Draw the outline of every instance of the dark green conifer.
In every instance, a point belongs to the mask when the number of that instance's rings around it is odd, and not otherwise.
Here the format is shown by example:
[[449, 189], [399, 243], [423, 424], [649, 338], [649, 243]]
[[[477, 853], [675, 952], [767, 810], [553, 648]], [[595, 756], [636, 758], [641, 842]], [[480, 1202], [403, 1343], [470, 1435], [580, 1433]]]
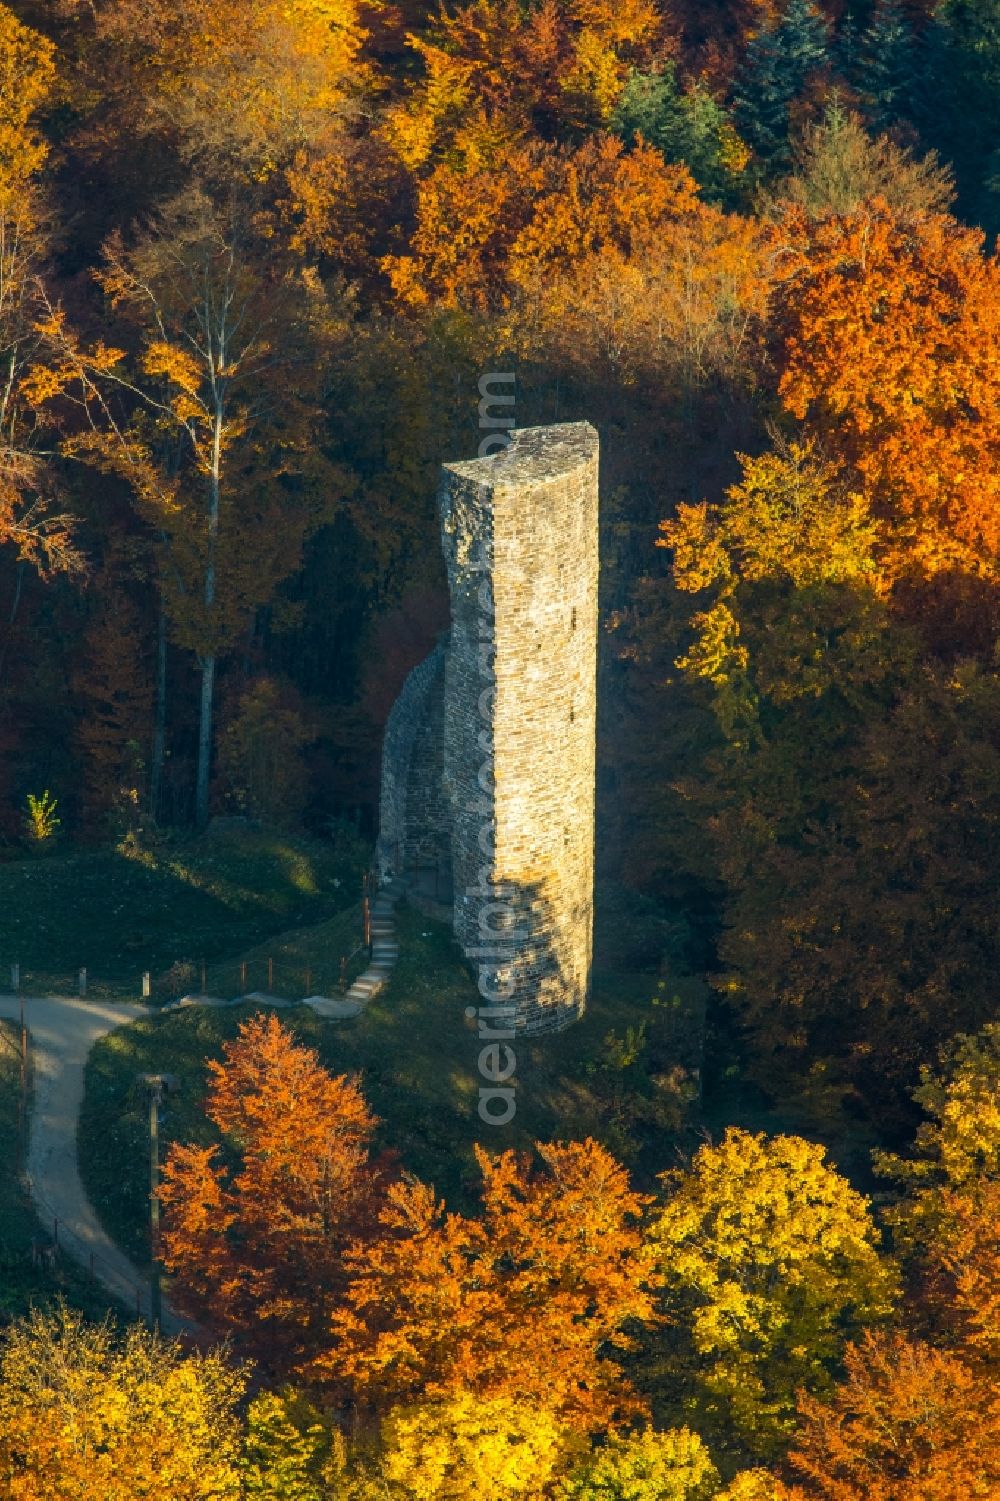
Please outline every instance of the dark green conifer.
[[783, 17], [774, 25], [762, 29], [751, 39], [734, 91], [734, 117], [737, 130], [754, 151], [760, 168], [767, 173], [786, 168], [790, 160], [789, 134], [791, 106], [802, 93], [810, 77], [829, 63], [827, 28], [823, 18], [808, 0], [791, 0]]
[[880, 0], [863, 37], [858, 81], [873, 127], [878, 131], [886, 129], [912, 113], [916, 78], [916, 48], [912, 27], [899, 0]]
[[630, 144], [639, 136], [662, 152], [668, 162], [686, 164], [707, 200], [730, 204], [739, 194], [738, 172], [733, 165], [740, 155], [738, 138], [724, 108], [703, 85], [696, 82], [683, 86], [671, 61], [656, 72], [632, 74], [612, 119], [612, 129]]
[[1000, 5], [997, 0], [945, 0], [922, 36], [917, 56], [913, 117], [923, 139], [954, 165], [959, 194], [958, 213], [967, 220], [980, 224], [992, 235], [1000, 231], [1000, 183], [997, 178], [1000, 131]]
[[853, 10], [848, 10], [844, 15], [837, 32], [832, 52], [832, 56], [835, 67], [843, 79], [852, 84], [856, 81], [861, 61], [861, 48], [862, 40]]

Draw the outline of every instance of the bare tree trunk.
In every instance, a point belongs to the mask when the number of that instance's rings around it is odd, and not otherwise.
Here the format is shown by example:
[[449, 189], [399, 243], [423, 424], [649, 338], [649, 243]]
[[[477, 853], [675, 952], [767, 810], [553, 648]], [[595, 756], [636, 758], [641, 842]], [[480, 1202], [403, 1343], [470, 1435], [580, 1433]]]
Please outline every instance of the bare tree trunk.
[[201, 659], [201, 692], [195, 810], [195, 821], [199, 830], [204, 829], [208, 822], [209, 804], [209, 784], [211, 759], [214, 685], [216, 659], [215, 654]]
[[[214, 651], [200, 657], [202, 677], [195, 807], [196, 827], [201, 831], [207, 825], [209, 810], [209, 784], [212, 744], [213, 706], [216, 655]], [[221, 398], [217, 397], [216, 402], [211, 469], [209, 477], [208, 548], [204, 585], [204, 599], [206, 607], [206, 629], [212, 633], [212, 608], [215, 602], [216, 562], [220, 508], [223, 408]]]
[[156, 696], [154, 726], [152, 744], [150, 786], [150, 810], [154, 823], [158, 820], [160, 810], [163, 766], [165, 753], [167, 673], [167, 639], [166, 616], [161, 599], [158, 615], [156, 673]]
[[2, 680], [22, 595], [25, 566], [23, 561], [18, 563], [15, 578], [15, 588], [8, 623], [9, 628], [0, 647], [0, 680]]

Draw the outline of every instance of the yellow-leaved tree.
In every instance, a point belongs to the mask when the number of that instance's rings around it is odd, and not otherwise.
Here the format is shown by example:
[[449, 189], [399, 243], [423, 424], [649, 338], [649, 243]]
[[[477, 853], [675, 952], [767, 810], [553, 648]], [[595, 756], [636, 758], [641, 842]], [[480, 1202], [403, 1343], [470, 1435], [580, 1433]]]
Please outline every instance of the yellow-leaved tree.
[[47, 242], [45, 207], [37, 179], [48, 149], [38, 130], [37, 115], [51, 97], [55, 81], [54, 47], [48, 39], [23, 24], [8, 7], [0, 5], [0, 372], [0, 544], [11, 543], [19, 557], [46, 571], [79, 567], [81, 561], [73, 543], [73, 521], [60, 511], [58, 489], [46, 451], [53, 445], [46, 402], [50, 392], [45, 381], [31, 378], [47, 362], [47, 342], [39, 327], [46, 310], [47, 296], [40, 275]]
[[875, 1153], [876, 1170], [905, 1184], [906, 1196], [890, 1213], [896, 1239], [918, 1287], [924, 1315], [929, 1318], [937, 1337], [959, 1347], [968, 1360], [993, 1369], [1000, 1355], [1000, 1024], [991, 1022], [975, 1034], [959, 1034], [940, 1050], [939, 1067], [924, 1067], [914, 1097], [928, 1115], [916, 1132], [915, 1151], [909, 1158], [882, 1152]]
[[208, 818], [217, 668], [220, 658], [243, 636], [258, 607], [272, 602], [278, 586], [299, 567], [304, 540], [332, 514], [343, 480], [325, 460], [316, 430], [321, 420], [325, 300], [319, 285], [267, 256], [246, 206], [231, 196], [220, 203], [195, 182], [164, 207], [156, 222], [129, 245], [117, 234], [109, 241], [99, 278], [121, 321], [122, 338], [134, 351], [101, 349], [98, 358], [81, 350], [57, 313], [47, 323], [48, 337], [61, 348], [59, 379], [67, 396], [75, 395], [91, 424], [66, 444], [74, 454], [120, 474], [130, 483], [141, 515], [159, 540], [164, 607], [176, 642], [196, 655], [201, 683], [194, 817], [200, 827]]
[[421, 1497], [425, 1501], [512, 1501], [516, 1498], [537, 1496], [553, 1477], [562, 1457], [566, 1434], [561, 1424], [543, 1407], [501, 1397], [484, 1397], [465, 1389], [447, 1400], [394, 1409], [382, 1423], [380, 1478], [394, 1496]]
[[1000, 695], [986, 605], [984, 662], [939, 660], [927, 645], [896, 574], [901, 533], [854, 470], [807, 436], [743, 462], [743, 478], [720, 502], [682, 506], [661, 531], [674, 556], [672, 607], [687, 615], [686, 649], [676, 659], [694, 703], [709, 708], [714, 724], [699, 756], [688, 755], [676, 780], [675, 808], [690, 804], [700, 846], [687, 857], [699, 859], [707, 845], [726, 893], [717, 987], [738, 1014], [750, 1045], [749, 1064], [765, 1091], [808, 1095], [815, 1107], [853, 1089], [884, 1119], [890, 1098], [903, 1108], [919, 1067], [948, 1033], [974, 1030], [988, 1018], [996, 939], [992, 826], [1000, 777], [996, 732]]
[[664, 1282], [662, 1305], [668, 1333], [652, 1347], [650, 1370], [662, 1400], [697, 1415], [701, 1431], [766, 1457], [778, 1452], [793, 1430], [796, 1392], [827, 1390], [847, 1340], [892, 1311], [897, 1279], [893, 1265], [879, 1255], [878, 1236], [867, 1202], [826, 1161], [823, 1147], [794, 1136], [765, 1137], [731, 1127], [719, 1143], [702, 1146], [687, 1169], [665, 1173], [666, 1202], [651, 1226], [650, 1238]]
[[241, 1428], [237, 1408], [245, 1383], [217, 1354], [191, 1355], [133, 1325], [119, 1344], [108, 1325], [88, 1324], [82, 1316], [63, 1307], [48, 1315], [35, 1310], [28, 1319], [7, 1329], [0, 1352], [0, 1489], [12, 1501], [202, 1501], [239, 1501]]
[[719, 1476], [707, 1447], [698, 1435], [685, 1427], [659, 1432], [649, 1429], [625, 1437], [615, 1436], [584, 1459], [562, 1483], [558, 1491], [560, 1501], [623, 1501], [627, 1498], [654, 1498], [658, 1501], [713, 1501], [718, 1495]]
[[941, 1049], [938, 1068], [924, 1065], [914, 1097], [928, 1117], [917, 1130], [914, 1154], [910, 1159], [882, 1152], [875, 1155], [878, 1168], [911, 1184], [918, 1204], [930, 1207], [941, 1190], [973, 1192], [984, 1178], [1000, 1179], [1000, 1023], [991, 1022], [975, 1034], [959, 1034]]
[[111, 0], [99, 13], [96, 39], [125, 61], [130, 87], [139, 100], [139, 117], [149, 128], [176, 139], [183, 154], [217, 165], [234, 162], [258, 178], [290, 163], [296, 151], [326, 142], [339, 128], [366, 75], [360, 56], [365, 34], [356, 0], [209, 0]]

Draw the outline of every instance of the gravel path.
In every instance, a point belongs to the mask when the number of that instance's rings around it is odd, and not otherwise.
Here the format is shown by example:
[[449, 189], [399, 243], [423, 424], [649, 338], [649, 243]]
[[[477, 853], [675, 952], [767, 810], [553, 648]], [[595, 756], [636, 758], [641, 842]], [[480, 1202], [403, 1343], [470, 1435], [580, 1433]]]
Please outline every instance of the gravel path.
[[[26, 1173], [32, 1200], [42, 1225], [52, 1234], [57, 1221], [60, 1248], [92, 1272], [126, 1307], [149, 1315], [149, 1280], [105, 1233], [86, 1195], [78, 1167], [76, 1141], [78, 1119], [83, 1100], [85, 1063], [94, 1044], [113, 1029], [153, 1012], [141, 1005], [97, 1002], [71, 997], [24, 997], [24, 1017], [31, 1037], [34, 1083]], [[372, 909], [373, 958], [370, 968], [357, 979], [345, 998], [309, 997], [303, 1002], [327, 1020], [356, 1016], [387, 980], [399, 951], [392, 914], [399, 888], [389, 888], [378, 894]], [[254, 994], [233, 1002], [207, 997], [188, 997], [173, 1006], [195, 1005], [226, 1006], [249, 1000], [280, 1007], [290, 1004], [275, 997]], [[165, 1333], [196, 1332], [194, 1327], [172, 1312], [164, 1298], [162, 1324]], [[0, 1017], [18, 1022], [23, 1001], [17, 995], [0, 995]]]
[[[30, 1193], [40, 1220], [51, 1235], [58, 1220], [60, 1248], [89, 1269], [91, 1255], [95, 1277], [129, 1309], [139, 1308], [144, 1317], [149, 1311], [149, 1281], [105, 1233], [87, 1197], [78, 1170], [76, 1147], [77, 1122], [84, 1092], [84, 1067], [92, 1045], [109, 1032], [148, 1013], [145, 1007], [126, 1004], [105, 1004], [73, 998], [33, 997], [24, 999], [24, 1013], [32, 1044], [33, 1094], [27, 1162]], [[0, 996], [0, 1016], [17, 1022], [22, 1001], [16, 996]], [[164, 1304], [162, 1322], [164, 1333], [176, 1334], [189, 1327]]]

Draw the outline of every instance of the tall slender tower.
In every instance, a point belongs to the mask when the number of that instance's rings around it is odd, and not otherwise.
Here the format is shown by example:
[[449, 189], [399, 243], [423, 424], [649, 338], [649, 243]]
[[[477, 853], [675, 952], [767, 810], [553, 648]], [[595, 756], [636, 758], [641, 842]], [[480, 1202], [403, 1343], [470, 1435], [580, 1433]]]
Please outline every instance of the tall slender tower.
[[509, 447], [492, 457], [444, 465], [440, 496], [443, 542], [451, 595], [452, 627], [444, 662], [443, 790], [450, 812], [455, 935], [479, 974], [480, 991], [486, 1003], [511, 1007], [514, 1030], [528, 1034], [560, 1029], [582, 1014], [588, 995], [592, 954], [595, 813], [596, 668], [598, 615], [598, 439], [594, 428], [583, 422], [513, 431]]

